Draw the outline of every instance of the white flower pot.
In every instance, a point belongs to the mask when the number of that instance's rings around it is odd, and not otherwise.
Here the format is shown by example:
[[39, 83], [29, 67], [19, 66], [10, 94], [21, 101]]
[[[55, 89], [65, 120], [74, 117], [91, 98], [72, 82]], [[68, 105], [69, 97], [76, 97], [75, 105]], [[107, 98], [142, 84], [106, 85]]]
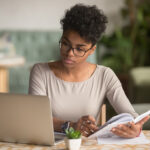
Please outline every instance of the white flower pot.
[[81, 138], [77, 139], [71, 139], [65, 138], [66, 148], [69, 150], [79, 150], [81, 145]]

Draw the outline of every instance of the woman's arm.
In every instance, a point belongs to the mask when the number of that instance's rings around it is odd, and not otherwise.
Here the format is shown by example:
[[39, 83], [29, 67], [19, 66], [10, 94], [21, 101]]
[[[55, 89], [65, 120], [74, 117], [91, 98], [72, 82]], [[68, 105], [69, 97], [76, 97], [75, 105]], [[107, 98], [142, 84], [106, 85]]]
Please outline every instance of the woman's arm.
[[115, 110], [118, 114], [123, 113], [130, 113], [134, 118], [138, 116], [138, 115], [133, 108], [129, 100], [125, 94], [125, 93], [120, 82], [118, 78], [112, 70], [108, 68], [105, 73], [105, 79], [106, 91], [106, 95], [110, 103]]
[[46, 86], [44, 85], [46, 85], [45, 81], [46, 82], [45, 80], [44, 73], [41, 66], [39, 65], [41, 64], [35, 64], [32, 68], [30, 74], [29, 84], [29, 88], [28, 93], [32, 95], [46, 95]]
[[[105, 79], [106, 90], [107, 91], [106, 94], [108, 99], [110, 103], [113, 107], [117, 113], [129, 113], [134, 116], [132, 117], [137, 117], [138, 115], [133, 108], [130, 102], [125, 94], [121, 84], [119, 80], [115, 74], [111, 69], [107, 69], [107, 71], [105, 77], [106, 81]], [[140, 123], [134, 124], [133, 122], [128, 125], [129, 126], [125, 125], [116, 126], [118, 127], [112, 129], [112, 132], [117, 135], [122, 137], [131, 138], [136, 137], [140, 132], [144, 123], [150, 118], [148, 117], [146, 117], [139, 122]]]
[[58, 119], [58, 118], [53, 117], [53, 120], [54, 130], [58, 132], [62, 132], [62, 128], [61, 127], [66, 121]]
[[[44, 75], [44, 73], [41, 65], [39, 64], [35, 64], [32, 68], [30, 73], [29, 88], [29, 94], [34, 95], [47, 95], [46, 90], [45, 82], [46, 82], [44, 78], [45, 78]], [[61, 129], [62, 124], [66, 122], [66, 121], [58, 119], [54, 117], [53, 119], [54, 129], [54, 130], [59, 132], [63, 131]]]

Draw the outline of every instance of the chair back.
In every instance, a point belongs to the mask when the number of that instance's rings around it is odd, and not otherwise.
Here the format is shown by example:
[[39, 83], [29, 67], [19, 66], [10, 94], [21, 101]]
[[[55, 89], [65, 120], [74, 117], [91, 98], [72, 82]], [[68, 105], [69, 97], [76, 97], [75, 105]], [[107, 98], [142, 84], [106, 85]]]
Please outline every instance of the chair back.
[[103, 104], [101, 108], [99, 116], [98, 123], [97, 125], [101, 125], [100, 126], [104, 124], [106, 121], [106, 104]]

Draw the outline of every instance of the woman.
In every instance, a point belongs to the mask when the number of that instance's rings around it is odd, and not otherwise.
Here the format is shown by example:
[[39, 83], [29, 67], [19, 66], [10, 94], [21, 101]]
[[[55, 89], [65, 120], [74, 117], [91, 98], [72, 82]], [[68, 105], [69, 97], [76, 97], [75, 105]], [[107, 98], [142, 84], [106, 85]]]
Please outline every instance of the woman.
[[[106, 96], [117, 113], [122, 113], [126, 112], [132, 114], [135, 118], [138, 114], [134, 110], [131, 105], [129, 101], [125, 95], [120, 82], [114, 73], [110, 68], [90, 63], [86, 61], [89, 55], [93, 54], [96, 48], [96, 43], [101, 36], [101, 34], [105, 31], [107, 20], [106, 16], [95, 6], [87, 6], [80, 4], [74, 6], [66, 12], [65, 17], [61, 21], [63, 32], [62, 36], [60, 40], [60, 46], [61, 60], [53, 62], [36, 64], [32, 69], [30, 77], [29, 93], [36, 95], [47, 95], [51, 101], [52, 105], [53, 119], [54, 127], [55, 131], [59, 131], [63, 132], [66, 128], [70, 127], [74, 127], [75, 129], [80, 130], [83, 136], [88, 136], [92, 134], [98, 130], [97, 121], [99, 112]], [[125, 125], [112, 129], [113, 133], [122, 137], [129, 138], [135, 137], [139, 134], [143, 124], [148, 120], [148, 116], [142, 120], [138, 124], [130, 123], [130, 128]]]

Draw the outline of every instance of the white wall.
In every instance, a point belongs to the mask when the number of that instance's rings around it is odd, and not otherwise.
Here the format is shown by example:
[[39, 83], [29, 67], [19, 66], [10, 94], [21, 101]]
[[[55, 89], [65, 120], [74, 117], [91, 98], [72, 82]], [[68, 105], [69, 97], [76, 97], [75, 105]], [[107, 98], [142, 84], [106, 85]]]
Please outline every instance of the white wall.
[[39, 30], [37, 29], [44, 30], [56, 30], [60, 29], [60, 25], [59, 20], [63, 17], [64, 13], [65, 10], [69, 8], [73, 5], [77, 3], [82, 3], [91, 5], [95, 4], [96, 5], [101, 9], [102, 9], [109, 19], [109, 23], [107, 28], [107, 32], [111, 31], [112, 30], [114, 26], [118, 26], [122, 23], [120, 20], [119, 9], [124, 6], [123, 1], [124, 0], [0, 0], [0, 30], [5, 29], [12, 29]]

